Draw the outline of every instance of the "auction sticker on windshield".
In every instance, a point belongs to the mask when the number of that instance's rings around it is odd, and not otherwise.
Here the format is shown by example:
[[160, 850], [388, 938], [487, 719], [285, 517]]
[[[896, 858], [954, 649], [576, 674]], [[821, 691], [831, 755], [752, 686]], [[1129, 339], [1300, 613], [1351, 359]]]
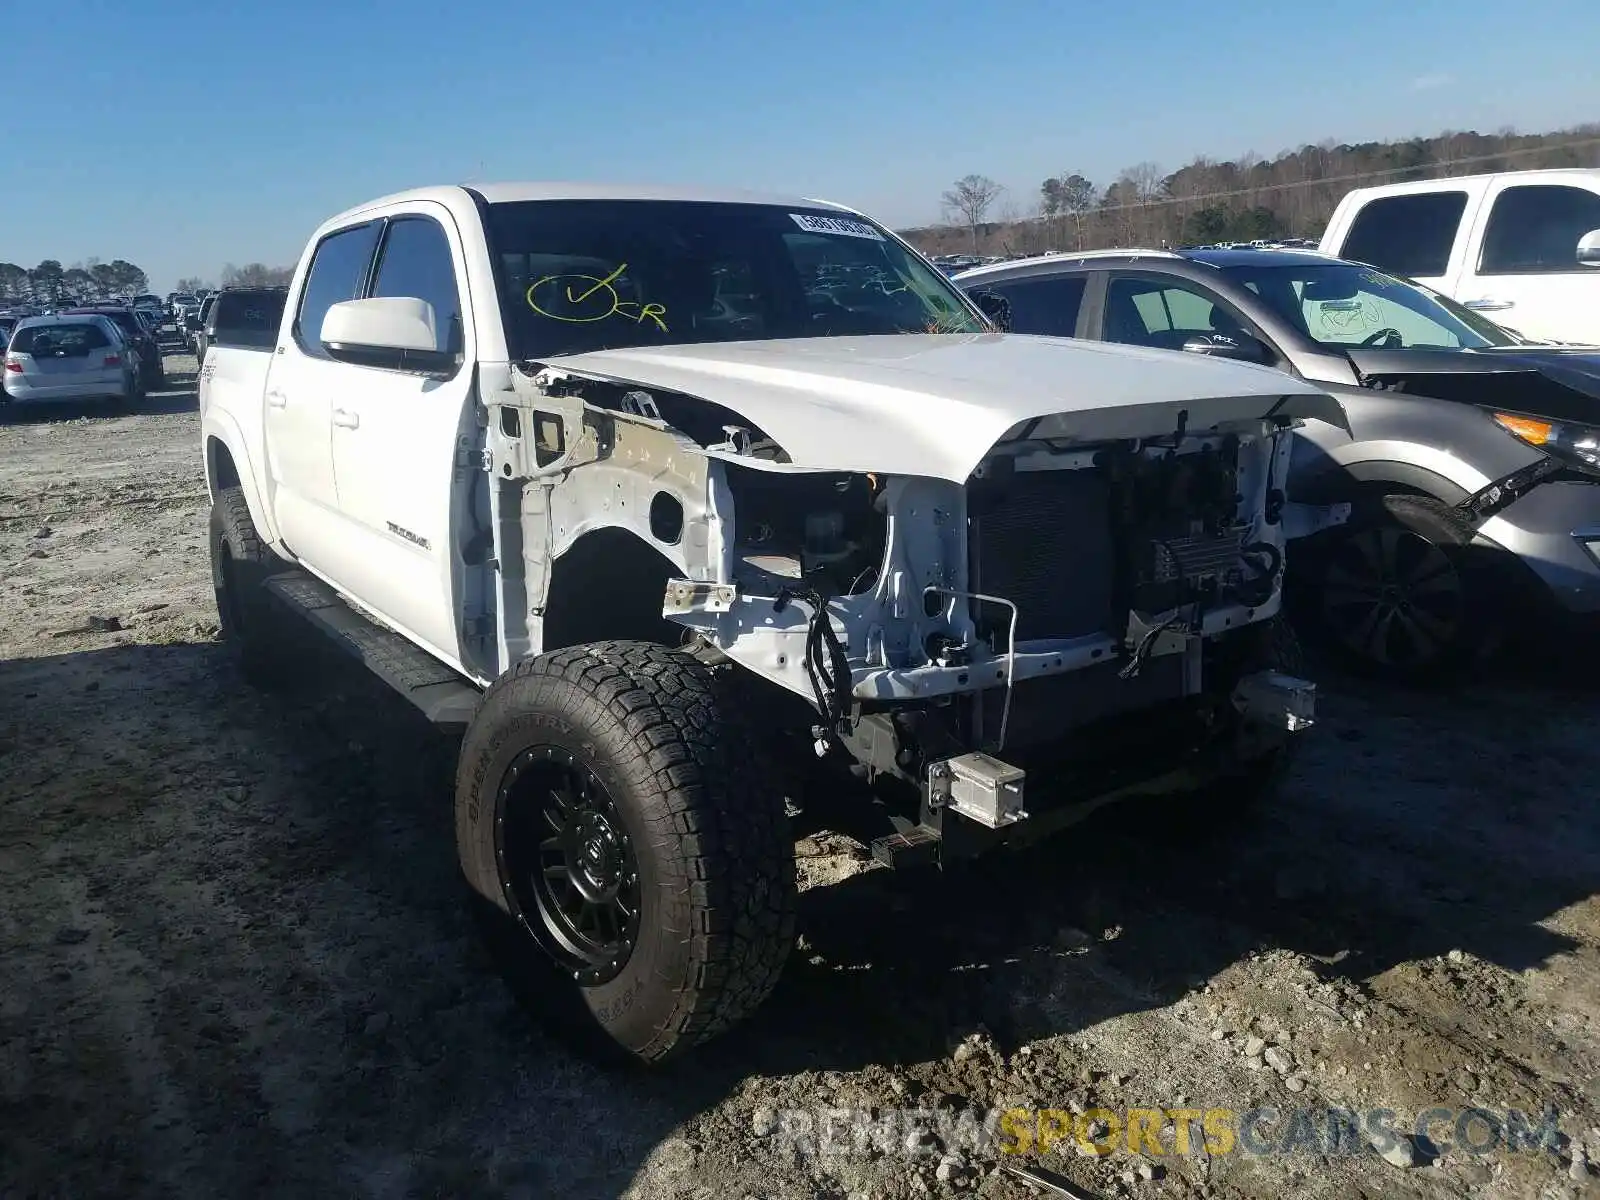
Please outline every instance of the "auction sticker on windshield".
[[866, 222], [837, 217], [808, 214], [792, 214], [791, 217], [801, 229], [809, 232], [865, 238], [881, 242], [885, 240], [882, 234]]

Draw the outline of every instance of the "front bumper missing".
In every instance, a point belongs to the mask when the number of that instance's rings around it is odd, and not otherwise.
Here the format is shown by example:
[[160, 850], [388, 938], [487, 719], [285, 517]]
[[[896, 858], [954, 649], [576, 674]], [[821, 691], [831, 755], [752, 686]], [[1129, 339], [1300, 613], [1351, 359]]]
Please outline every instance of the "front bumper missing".
[[[665, 588], [663, 616], [700, 633], [735, 661], [803, 697], [812, 697], [813, 688], [806, 671], [806, 646], [813, 611], [804, 600], [775, 609], [773, 596], [743, 595], [736, 585], [672, 578]], [[1067, 674], [1114, 659], [1126, 649], [1123, 639], [1095, 633], [1069, 638], [1020, 642], [1014, 654], [983, 654], [960, 664], [891, 665], [881, 636], [868, 635], [865, 662], [852, 668], [851, 692], [858, 701], [894, 702], [965, 694], [1025, 681]], [[1165, 636], [1151, 648], [1150, 657], [1183, 651], [1191, 638], [1211, 639], [1275, 615], [1281, 607], [1281, 592], [1254, 608], [1237, 602], [1207, 610], [1199, 628]], [[850, 597], [829, 601], [830, 618], [841, 640], [849, 640], [848, 621], [864, 612], [866, 598]], [[922, 628], [914, 618], [905, 617], [906, 628]]]
[[[933, 812], [948, 812], [964, 817], [990, 830], [999, 830], [1029, 818], [1024, 802], [1025, 770], [981, 752], [973, 752], [929, 763], [926, 778], [926, 805]], [[1316, 684], [1295, 676], [1265, 670], [1242, 678], [1230, 697], [1245, 724], [1269, 742], [1304, 731], [1315, 723]]]

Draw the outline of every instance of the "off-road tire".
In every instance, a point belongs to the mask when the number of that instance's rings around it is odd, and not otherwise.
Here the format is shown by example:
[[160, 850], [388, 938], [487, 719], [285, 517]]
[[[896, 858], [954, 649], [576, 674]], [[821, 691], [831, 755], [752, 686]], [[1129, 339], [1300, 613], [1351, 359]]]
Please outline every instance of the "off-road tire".
[[[659, 1064], [719, 1035], [756, 1010], [776, 985], [794, 940], [797, 893], [792, 841], [778, 784], [758, 760], [733, 690], [733, 668], [712, 668], [681, 651], [646, 642], [609, 641], [570, 647], [519, 663], [490, 688], [464, 739], [457, 774], [456, 823], [460, 859], [491, 954], [513, 990], [531, 1010], [603, 1057]], [[636, 853], [641, 900], [637, 934], [615, 977], [593, 986], [580, 982], [537, 911], [525, 911], [507, 867], [505, 837], [507, 796], [502, 785], [514, 763], [530, 751], [552, 750], [579, 762], [607, 792]]]
[[[1339, 665], [1355, 674], [1397, 684], [1428, 686], [1451, 681], [1494, 654], [1503, 637], [1502, 611], [1510, 599], [1504, 552], [1474, 546], [1475, 529], [1461, 512], [1431, 497], [1407, 493], [1370, 494], [1357, 500], [1349, 525], [1318, 536], [1302, 558], [1307, 570], [1295, 595], [1296, 616], [1305, 630]], [[1435, 638], [1425, 654], [1392, 655], [1387, 637], [1380, 652], [1376, 645], [1353, 645], [1329, 609], [1339, 568], [1370, 562], [1373, 557], [1415, 560], [1418, 553], [1427, 555], [1420, 570], [1428, 572], [1430, 588], [1438, 589], [1442, 568], [1452, 615], [1448, 635]], [[1400, 649], [1420, 647], [1423, 642], [1400, 638]]]
[[287, 683], [304, 664], [304, 656], [295, 652], [302, 640], [294, 638], [288, 622], [293, 619], [266, 594], [265, 583], [272, 575], [290, 569], [290, 564], [275, 554], [258, 535], [241, 488], [221, 488], [214, 501], [210, 512], [209, 535], [212, 575], [222, 640], [244, 678], [256, 686], [277, 687]]

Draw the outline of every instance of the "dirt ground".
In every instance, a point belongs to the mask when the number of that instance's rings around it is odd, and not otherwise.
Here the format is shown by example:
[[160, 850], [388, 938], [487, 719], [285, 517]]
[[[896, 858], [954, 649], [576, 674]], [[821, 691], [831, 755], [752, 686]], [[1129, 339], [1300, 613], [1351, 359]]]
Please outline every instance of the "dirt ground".
[[[825, 833], [801, 839], [802, 940], [778, 993], [751, 1024], [677, 1071], [636, 1076], [577, 1061], [513, 1004], [473, 938], [451, 845], [451, 746], [354, 669], [316, 695], [256, 695], [234, 678], [216, 641], [193, 391], [179, 389], [124, 417], [89, 411], [14, 416], [0, 430], [0, 1196], [724, 1197], [1033, 1197], [1000, 1163], [1043, 1165], [1089, 1197], [1561, 1197], [1598, 1195], [1600, 1154], [1600, 698], [1527, 676], [1419, 698], [1332, 680], [1282, 805], [1223, 844], [1183, 843], [1138, 810], [1114, 811], [1051, 844], [940, 878], [869, 870], [860, 847]], [[1169, 1119], [1160, 1144], [1093, 1157], [1067, 1137], [1047, 1152], [1018, 1158], [961, 1132], [992, 1108], [1111, 1109], [1115, 1143], [1129, 1107], [1249, 1110], [1269, 1105], [1252, 1144], [1181, 1144]], [[1392, 1109], [1402, 1130], [1435, 1106], [1434, 1140], [1355, 1154], [1295, 1136], [1291, 1111]], [[1488, 1145], [1512, 1108], [1538, 1119], [1553, 1105], [1559, 1126], [1540, 1149]], [[859, 1118], [892, 1130], [888, 1142], [805, 1135]], [[927, 1109], [930, 1133], [901, 1136], [901, 1109]], [[1477, 1108], [1464, 1127], [1482, 1153], [1457, 1146], [1458, 1111]], [[170, 358], [174, 382], [188, 388], [193, 359]]]

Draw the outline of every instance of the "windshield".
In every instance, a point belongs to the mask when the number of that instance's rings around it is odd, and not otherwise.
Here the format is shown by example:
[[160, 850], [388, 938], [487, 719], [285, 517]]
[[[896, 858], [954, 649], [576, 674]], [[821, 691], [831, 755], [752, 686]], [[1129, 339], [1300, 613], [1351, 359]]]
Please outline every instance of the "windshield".
[[864, 220], [822, 210], [705, 202], [576, 200], [503, 203], [489, 206], [489, 234], [501, 265], [502, 304], [512, 356], [522, 360], [611, 348], [846, 335], [984, 332], [988, 326], [948, 281], [876, 226]]
[[1280, 266], [1243, 265], [1223, 268], [1224, 273], [1256, 293], [1296, 327], [1318, 343], [1346, 350], [1364, 346], [1386, 349], [1473, 349], [1514, 343], [1510, 335], [1487, 322], [1467, 322], [1419, 287], [1370, 267], [1347, 263]]

